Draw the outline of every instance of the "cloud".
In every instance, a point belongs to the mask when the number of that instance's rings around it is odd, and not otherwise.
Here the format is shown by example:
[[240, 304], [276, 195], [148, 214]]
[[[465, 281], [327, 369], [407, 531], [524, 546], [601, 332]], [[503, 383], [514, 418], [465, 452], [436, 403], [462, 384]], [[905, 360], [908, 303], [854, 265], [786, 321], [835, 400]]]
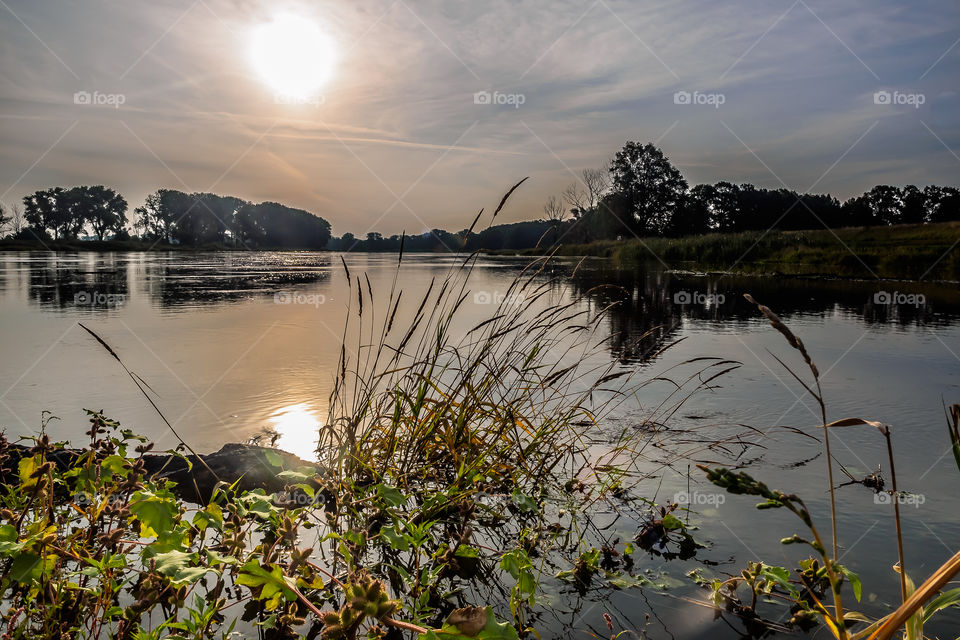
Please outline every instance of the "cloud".
[[[543, 199], [565, 187], [583, 167], [602, 167], [625, 140], [657, 141], [692, 183], [722, 179], [778, 187], [806, 188], [837, 162], [816, 187], [846, 198], [880, 181], [957, 183], [956, 158], [960, 137], [955, 80], [960, 70], [960, 46], [954, 48], [960, 7], [924, 0], [907, 5], [889, 0], [849, 2], [736, 0], [727, 3], [624, 0], [454, 3], [437, 0], [281, 1], [227, 0], [73, 5], [11, 0], [8, 6], [33, 32], [11, 17], [0, 22], [0, 122], [2, 129], [0, 181], [11, 185], [73, 121], [79, 123], [9, 194], [12, 199], [53, 184], [106, 183], [122, 191], [134, 207], [159, 186], [208, 188], [256, 200], [274, 200], [311, 210], [331, 220], [336, 233], [360, 231], [380, 218], [380, 232], [436, 227], [455, 228], [522, 176], [533, 176], [502, 215], [505, 221], [539, 216]], [[275, 13], [292, 13], [316, 21], [338, 44], [336, 75], [314, 105], [281, 104], [250, 70], [247, 47], [252, 29]], [[883, 89], [922, 92], [928, 99], [920, 110], [877, 108], [871, 95]], [[120, 110], [73, 104], [74, 91], [122, 93], [126, 101]], [[674, 103], [676, 91], [723, 94], [721, 107]], [[475, 104], [475, 92], [522, 96], [522, 104]], [[398, 206], [394, 197], [411, 189]]]

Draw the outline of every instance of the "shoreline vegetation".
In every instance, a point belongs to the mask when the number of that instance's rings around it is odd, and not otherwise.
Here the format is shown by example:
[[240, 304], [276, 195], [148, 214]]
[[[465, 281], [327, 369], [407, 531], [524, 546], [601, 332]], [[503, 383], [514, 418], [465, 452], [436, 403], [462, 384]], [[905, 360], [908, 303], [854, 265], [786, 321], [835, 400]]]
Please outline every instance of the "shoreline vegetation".
[[[653, 237], [558, 246], [553, 250], [557, 256], [609, 258], [620, 266], [638, 265], [647, 262], [662, 264], [672, 270], [692, 270], [745, 275], [772, 275], [946, 281], [960, 281], [960, 222], [929, 223], [931, 224], [788, 231], [753, 231], [672, 238]], [[518, 252], [491, 252], [502, 255], [542, 255], [548, 252], [536, 248]]]
[[[656, 145], [627, 141], [605, 168], [584, 169], [560, 195], [551, 195], [543, 206], [541, 219], [494, 224], [507, 199], [503, 199], [486, 227], [474, 229], [483, 212], [482, 208], [471, 228], [453, 232], [435, 228], [416, 235], [385, 235], [370, 229], [362, 239], [348, 232], [336, 238], [328, 221], [312, 212], [269, 201], [256, 204], [234, 196], [160, 189], [148, 196], [128, 223], [126, 199], [106, 186], [53, 187], [24, 197], [22, 206], [0, 207], [0, 233], [10, 231], [0, 250], [33, 249], [112, 251], [165, 250], [325, 250], [348, 252], [415, 252], [551, 254], [610, 257], [627, 266], [651, 259], [674, 268], [746, 273], [960, 281], [960, 189], [952, 186], [880, 185], [842, 202], [831, 194], [802, 193], [723, 181], [691, 185]], [[507, 197], [528, 181], [526, 177], [511, 188]]]
[[[624, 268], [653, 264], [677, 271], [689, 270], [716, 273], [735, 273], [739, 275], [796, 276], [865, 279], [875, 278], [930, 282], [939, 281], [954, 282], [960, 279], [960, 221], [925, 224], [787, 231], [783, 230], [716, 233], [674, 238], [652, 237], [602, 241], [517, 250], [487, 250], [482, 253], [498, 256], [537, 256], [552, 254], [562, 257], [589, 257], [607, 259]], [[242, 248], [215, 243], [200, 245], [176, 245], [135, 239], [98, 241], [66, 240], [45, 242], [7, 239], [0, 241], [0, 251], [130, 252], [143, 251], [247, 251]], [[362, 252], [388, 253], [392, 250], [361, 249]], [[297, 251], [302, 249], [265, 249], [277, 251]]]

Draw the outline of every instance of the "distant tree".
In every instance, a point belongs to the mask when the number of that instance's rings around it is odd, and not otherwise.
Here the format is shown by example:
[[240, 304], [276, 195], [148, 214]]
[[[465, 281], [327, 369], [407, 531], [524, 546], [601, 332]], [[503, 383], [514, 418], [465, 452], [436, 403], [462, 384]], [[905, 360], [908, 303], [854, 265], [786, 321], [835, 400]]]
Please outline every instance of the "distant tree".
[[40, 190], [29, 196], [24, 197], [24, 217], [27, 222], [38, 231], [50, 233], [55, 240], [65, 239], [74, 236], [77, 230], [77, 225], [71, 214], [70, 203], [65, 196], [65, 190], [59, 186], [45, 190]]
[[602, 198], [610, 187], [608, 171], [602, 169], [584, 169], [581, 174], [582, 180], [587, 193], [586, 210], [592, 210], [596, 208]]
[[928, 218], [927, 205], [927, 198], [924, 192], [914, 185], [907, 185], [902, 189], [900, 198], [901, 202], [900, 222], [907, 224], [922, 224]]
[[69, 203], [70, 212], [73, 220], [81, 226], [89, 223], [98, 240], [103, 241], [108, 232], [119, 233], [124, 227], [127, 220], [126, 216], [127, 204], [126, 200], [112, 189], [98, 185], [75, 187], [65, 192], [64, 196]]
[[663, 233], [678, 210], [687, 191], [687, 184], [680, 171], [673, 166], [660, 149], [652, 144], [643, 145], [631, 141], [618, 151], [610, 167], [613, 189], [625, 202], [632, 225], [638, 233]]
[[11, 221], [10, 219], [11, 234], [15, 237], [19, 236], [24, 230], [26, 226], [26, 222], [24, 218], [22, 207], [16, 203], [11, 208]]
[[[561, 223], [567, 212], [564, 202], [556, 196], [550, 195], [544, 205], [543, 209], [546, 219], [554, 223]], [[568, 188], [568, 193], [572, 187], [576, 192], [576, 184]], [[570, 199], [566, 201], [570, 204]]]
[[0, 202], [0, 236], [2, 236], [3, 232], [11, 221], [12, 221], [12, 217], [8, 213], [6, 207]]
[[925, 188], [924, 192], [928, 214], [927, 221], [932, 222], [940, 222], [960, 220], [960, 190], [953, 187], [940, 187], [931, 185]]
[[673, 217], [666, 231], [667, 235], [675, 236], [694, 235], [707, 233], [710, 229], [709, 195], [712, 191], [712, 185], [706, 184], [694, 186], [683, 199], [681, 207]]
[[[588, 202], [588, 193], [576, 182], [570, 184], [564, 191], [562, 195], [563, 200], [570, 208], [571, 213], [576, 217], [579, 217], [589, 209]], [[564, 208], [562, 202], [557, 202], [560, 208]], [[553, 220], [553, 218], [548, 215], [547, 219]], [[551, 199], [556, 200], [555, 196], [550, 196]], [[545, 214], [547, 209], [547, 204], [544, 207]], [[548, 204], [552, 204], [549, 199]]]
[[236, 214], [237, 233], [242, 241], [251, 248], [277, 248], [322, 249], [326, 246], [330, 238], [330, 225], [326, 220], [304, 210], [291, 208], [274, 202], [266, 202], [256, 205], [247, 203], [240, 207]]
[[868, 210], [872, 224], [889, 225], [900, 223], [902, 217], [902, 193], [899, 188], [887, 185], [878, 185], [864, 194], [864, 203]]
[[142, 234], [153, 239], [168, 242], [172, 239], [174, 227], [183, 213], [179, 209], [189, 196], [181, 192], [167, 189], [159, 189], [154, 193], [147, 196], [144, 205], [135, 209], [139, 222], [139, 226], [144, 230]]

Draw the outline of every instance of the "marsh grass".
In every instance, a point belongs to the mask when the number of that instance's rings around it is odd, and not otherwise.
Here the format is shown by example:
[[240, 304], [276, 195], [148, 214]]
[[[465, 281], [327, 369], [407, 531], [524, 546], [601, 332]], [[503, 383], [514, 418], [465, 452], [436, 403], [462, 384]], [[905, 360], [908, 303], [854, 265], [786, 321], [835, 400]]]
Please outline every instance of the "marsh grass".
[[751, 231], [670, 238], [656, 237], [639, 239], [628, 238], [621, 241], [601, 241], [584, 245], [565, 245], [558, 250], [564, 255], [608, 257], [625, 266], [660, 260], [675, 268], [690, 267], [698, 269], [767, 274], [820, 275], [865, 278], [878, 277], [960, 281], [960, 251], [955, 243], [960, 239], [960, 223], [946, 222], [921, 225], [901, 225], [889, 227], [858, 227], [793, 231]]

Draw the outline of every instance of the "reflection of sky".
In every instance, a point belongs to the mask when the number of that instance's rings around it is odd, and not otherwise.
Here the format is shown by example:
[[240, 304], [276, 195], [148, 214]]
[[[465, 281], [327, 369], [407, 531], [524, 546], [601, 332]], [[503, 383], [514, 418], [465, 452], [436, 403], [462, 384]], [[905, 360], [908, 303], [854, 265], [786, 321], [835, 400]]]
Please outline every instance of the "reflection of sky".
[[[0, 111], [7, 120], [0, 133], [0, 183], [11, 186], [50, 146], [49, 154], [9, 192], [6, 205], [41, 187], [108, 182], [137, 207], [152, 188], [215, 190], [256, 201], [277, 200], [327, 216], [337, 233], [362, 234], [373, 226], [387, 234], [436, 227], [459, 229], [521, 176], [533, 176], [500, 216], [505, 221], [540, 216], [542, 201], [574, 180], [565, 168], [601, 167], [626, 140], [658, 141], [691, 183], [729, 180], [805, 190], [812, 185], [844, 198], [880, 183], [957, 183], [956, 158], [960, 143], [959, 45], [960, 4], [933, 0], [782, 1], [600, 1], [391, 2], [387, 0], [250, 2], [67, 3], [8, 0], [0, 26]], [[251, 68], [247, 51], [254, 29], [276, 12], [299, 14], [318, 23], [336, 43], [339, 61], [319, 106], [280, 104]], [[125, 94], [121, 109], [73, 105], [74, 91]], [[921, 108], [873, 104], [875, 91], [925, 94]], [[673, 104], [675, 91], [725, 94], [722, 107]], [[474, 105], [474, 92], [523, 93], [523, 106]]]

